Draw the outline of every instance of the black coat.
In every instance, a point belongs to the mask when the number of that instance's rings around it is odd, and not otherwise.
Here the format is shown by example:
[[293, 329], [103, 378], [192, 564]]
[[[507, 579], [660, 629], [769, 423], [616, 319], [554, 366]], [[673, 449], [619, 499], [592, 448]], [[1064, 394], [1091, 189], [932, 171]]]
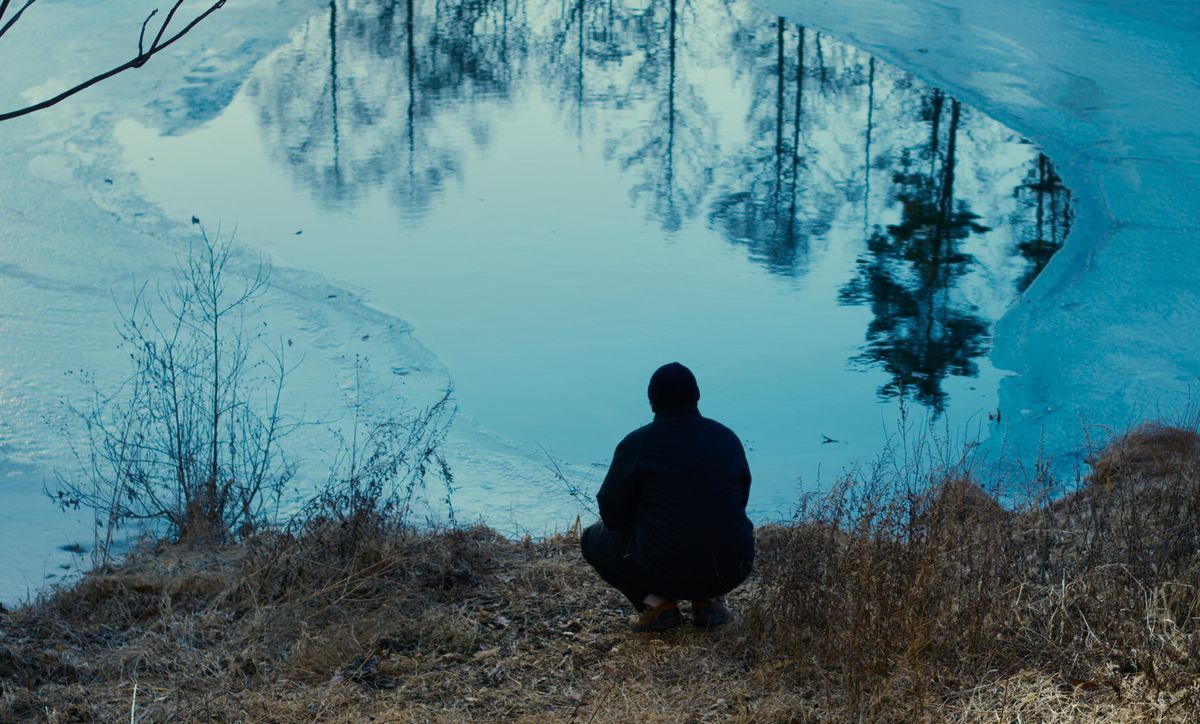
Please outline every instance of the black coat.
[[607, 528], [633, 532], [633, 563], [660, 582], [654, 592], [664, 595], [675, 593], [684, 598], [700, 581], [737, 576], [734, 586], [745, 577], [754, 555], [753, 527], [745, 512], [752, 478], [741, 442], [732, 431], [715, 421], [701, 416], [695, 406], [657, 412], [654, 421], [630, 433], [619, 443], [597, 498], [600, 515]]

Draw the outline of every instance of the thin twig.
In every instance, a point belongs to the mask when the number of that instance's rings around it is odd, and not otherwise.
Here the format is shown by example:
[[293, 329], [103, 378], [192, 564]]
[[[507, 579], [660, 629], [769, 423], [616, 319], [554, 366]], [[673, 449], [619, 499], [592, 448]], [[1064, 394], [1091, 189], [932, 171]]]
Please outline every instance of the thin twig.
[[140, 56], [144, 55], [144, 40], [146, 28], [149, 22], [157, 13], [158, 9], [156, 8], [150, 12], [142, 23], [138, 44], [138, 55]]
[[[5, 25], [0, 28], [0, 37], [3, 37], [8, 31], [20, 18], [23, 14], [36, 0], [28, 0]], [[4, 0], [3, 6], [0, 6], [0, 18], [2, 18], [5, 10], [6, 10], [10, 0]]]

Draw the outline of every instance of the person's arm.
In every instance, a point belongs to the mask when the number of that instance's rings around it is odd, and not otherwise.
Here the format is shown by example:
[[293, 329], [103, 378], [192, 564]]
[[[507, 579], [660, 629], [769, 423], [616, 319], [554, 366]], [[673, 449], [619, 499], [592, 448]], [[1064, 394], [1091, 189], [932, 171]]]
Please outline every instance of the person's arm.
[[739, 441], [739, 447], [741, 450], [741, 459], [743, 471], [743, 493], [741, 501], [742, 508], [744, 511], [748, 503], [749, 494], [751, 485], [751, 474], [744, 450]]
[[606, 527], [616, 530], [632, 527], [637, 497], [637, 488], [635, 478], [640, 450], [639, 441], [630, 436], [621, 441], [615, 450], [612, 461], [602, 485], [597, 495], [600, 515]]
[[751, 474], [747, 463], [744, 474], [744, 481], [743, 494], [741, 503], [743, 510], [747, 507], [751, 483]]

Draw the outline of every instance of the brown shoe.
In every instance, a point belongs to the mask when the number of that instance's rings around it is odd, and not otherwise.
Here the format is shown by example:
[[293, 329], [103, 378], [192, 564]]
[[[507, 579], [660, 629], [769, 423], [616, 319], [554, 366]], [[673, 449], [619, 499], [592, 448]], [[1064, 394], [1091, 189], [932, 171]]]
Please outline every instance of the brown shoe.
[[692, 601], [693, 622], [695, 626], [706, 628], [716, 627], [725, 624], [733, 619], [733, 614], [723, 603], [720, 598], [710, 598]]
[[665, 600], [656, 606], [648, 607], [631, 619], [630, 627], [633, 632], [640, 633], [663, 631], [681, 625], [682, 618], [676, 602], [672, 600]]

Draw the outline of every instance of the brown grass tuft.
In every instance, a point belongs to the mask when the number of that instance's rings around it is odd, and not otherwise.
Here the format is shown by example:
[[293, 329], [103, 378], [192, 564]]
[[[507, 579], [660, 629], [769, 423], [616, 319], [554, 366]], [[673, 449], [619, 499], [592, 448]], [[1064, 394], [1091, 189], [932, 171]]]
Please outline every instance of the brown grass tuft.
[[1157, 423], [1146, 423], [1125, 434], [1106, 447], [1091, 461], [1093, 481], [1108, 490], [1115, 484], [1123, 482], [1142, 482], [1171, 478], [1190, 468], [1194, 468], [1200, 453], [1200, 435], [1193, 429]]

